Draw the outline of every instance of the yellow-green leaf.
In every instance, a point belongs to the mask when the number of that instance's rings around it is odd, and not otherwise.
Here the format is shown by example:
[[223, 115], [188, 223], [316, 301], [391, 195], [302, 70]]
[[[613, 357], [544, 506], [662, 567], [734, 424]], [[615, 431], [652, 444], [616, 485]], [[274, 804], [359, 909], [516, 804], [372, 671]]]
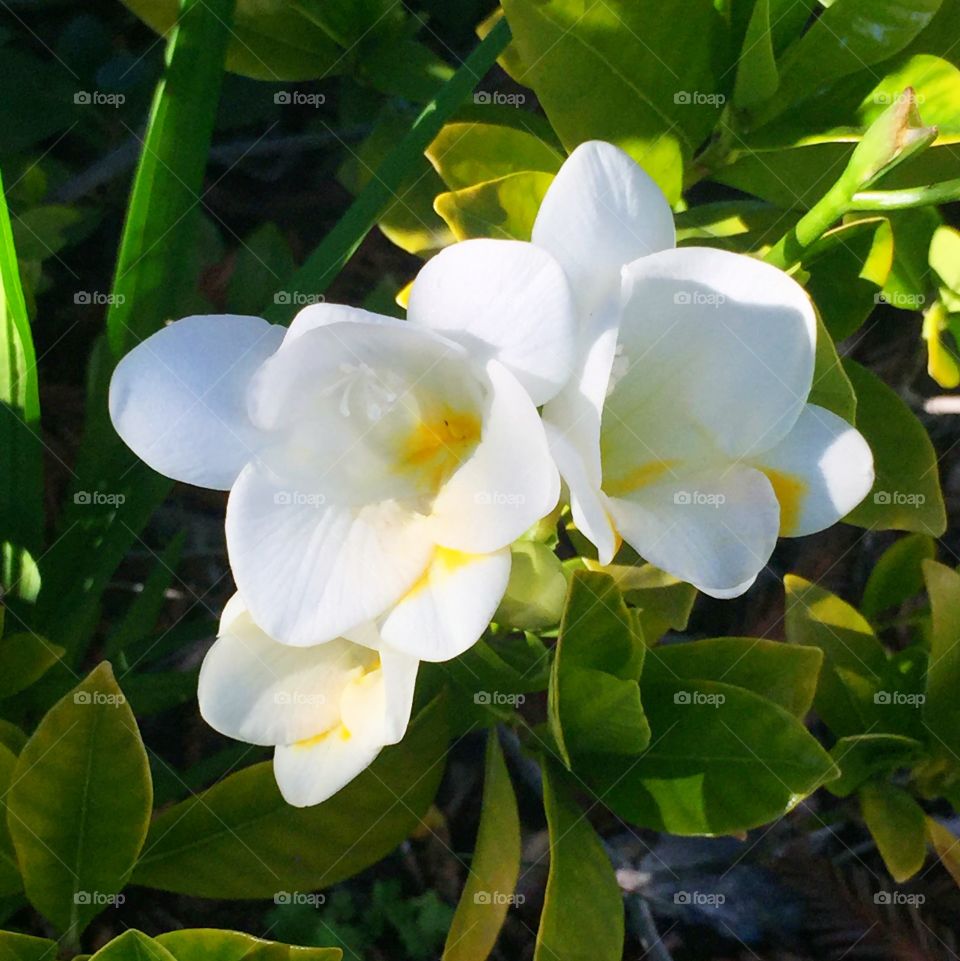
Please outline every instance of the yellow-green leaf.
[[874, 782], [863, 785], [859, 793], [860, 805], [863, 818], [875, 841], [886, 866], [895, 881], [902, 882], [916, 874], [922, 867], [926, 857], [926, 839], [925, 816], [923, 810], [912, 796], [902, 789], [890, 784]]
[[553, 178], [553, 174], [529, 171], [516, 173], [459, 190], [439, 194], [434, 201], [434, 208], [449, 227], [456, 240], [484, 237], [529, 241], [536, 216], [543, 198]]

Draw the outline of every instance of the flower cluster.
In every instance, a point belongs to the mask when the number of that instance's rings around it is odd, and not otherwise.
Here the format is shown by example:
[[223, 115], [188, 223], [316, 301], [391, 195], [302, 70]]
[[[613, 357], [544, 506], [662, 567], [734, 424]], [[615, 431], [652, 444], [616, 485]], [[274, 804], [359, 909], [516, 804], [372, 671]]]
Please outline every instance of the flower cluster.
[[507, 587], [513, 541], [556, 508], [564, 479], [574, 522], [608, 564], [623, 540], [649, 561], [717, 598], [745, 592], [768, 560], [778, 537], [812, 533], [837, 521], [864, 497], [873, 483], [872, 454], [860, 434], [835, 414], [807, 402], [814, 371], [817, 318], [808, 296], [790, 276], [753, 258], [708, 248], [676, 248], [672, 212], [653, 181], [620, 149], [596, 141], [575, 149], [547, 191], [530, 242], [474, 239], [453, 245], [426, 262], [411, 288], [406, 322], [327, 302], [307, 306], [286, 329], [247, 316], [194, 316], [175, 322], [141, 343], [118, 364], [111, 386], [110, 412], [120, 436], [153, 468], [177, 480], [229, 492], [225, 538], [238, 593], [224, 610], [219, 638], [206, 657], [198, 686], [201, 712], [215, 729], [246, 742], [276, 746], [275, 771], [283, 796], [296, 806], [318, 803], [338, 790], [406, 731], [419, 662], [452, 659], [475, 643], [490, 623]]

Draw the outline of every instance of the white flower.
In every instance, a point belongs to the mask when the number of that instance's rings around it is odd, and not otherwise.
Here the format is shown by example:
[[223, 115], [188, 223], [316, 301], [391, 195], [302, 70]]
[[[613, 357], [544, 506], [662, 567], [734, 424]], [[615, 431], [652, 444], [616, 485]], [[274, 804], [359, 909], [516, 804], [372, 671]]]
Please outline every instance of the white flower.
[[209, 725], [224, 735], [253, 744], [275, 747], [273, 771], [285, 801], [299, 807], [317, 804], [330, 797], [363, 771], [385, 746], [401, 740], [410, 718], [418, 661], [366, 638], [368, 645], [380, 646], [380, 651], [342, 638], [311, 647], [294, 647], [276, 642], [256, 625], [236, 594], [224, 609], [217, 641], [206, 655], [200, 674], [198, 695], [201, 714]]
[[286, 644], [305, 646], [331, 640], [368, 621], [378, 621], [385, 644], [425, 660], [445, 660], [474, 644], [492, 617], [508, 581], [511, 542], [554, 507], [559, 495], [559, 479], [536, 407], [555, 395], [572, 370], [575, 311], [563, 272], [550, 255], [528, 243], [476, 239], [448, 248], [424, 266], [412, 290], [408, 323], [329, 303], [306, 307], [286, 331], [253, 317], [197, 316], [176, 322], [148, 338], [120, 361], [111, 383], [110, 411], [119, 435], [153, 468], [175, 479], [230, 492], [226, 522], [228, 554], [239, 591], [254, 620], [272, 637]]
[[816, 341], [815, 310], [803, 289], [782, 271], [749, 257], [709, 248], [675, 248], [671, 209], [655, 184], [626, 154], [607, 143], [581, 144], [566, 161], [545, 196], [534, 227], [533, 241], [555, 255], [567, 273], [581, 312], [580, 364], [567, 388], [543, 409], [550, 443], [569, 490], [574, 521], [598, 549], [600, 562], [609, 563], [623, 539], [647, 560], [715, 597], [732, 597], [746, 591], [767, 561], [779, 535], [800, 536], [831, 526], [861, 501], [874, 482], [872, 455], [862, 436], [838, 416], [806, 401], [811, 389]]

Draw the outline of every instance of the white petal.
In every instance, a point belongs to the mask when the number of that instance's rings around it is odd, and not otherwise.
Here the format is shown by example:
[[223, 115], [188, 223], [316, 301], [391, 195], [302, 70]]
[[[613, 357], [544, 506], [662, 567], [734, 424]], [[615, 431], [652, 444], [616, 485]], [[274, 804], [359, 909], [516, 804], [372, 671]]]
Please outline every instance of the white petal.
[[167, 326], [140, 343], [120, 361], [111, 379], [109, 403], [111, 418], [119, 435], [147, 464], [168, 477], [203, 487], [228, 490], [245, 464], [255, 456], [264, 439], [247, 415], [247, 388], [256, 370], [279, 348], [285, 330], [254, 316], [190, 316]]
[[338, 724], [341, 716], [340, 698], [345, 687], [377, 664], [377, 652], [340, 638], [325, 644], [304, 648], [292, 647], [278, 643], [255, 624], [241, 603], [239, 610], [230, 604], [225, 610], [218, 639], [207, 653], [200, 672], [198, 695], [201, 714], [209, 725], [224, 735], [253, 744], [270, 745], [285, 744], [311, 737]]
[[657, 253], [624, 267], [624, 302], [618, 350], [626, 372], [617, 381], [607, 405], [627, 424], [635, 412], [659, 400], [658, 412], [671, 416], [663, 401], [667, 398], [679, 419], [693, 421], [728, 455], [743, 456], [772, 447], [789, 432], [802, 410], [811, 386], [816, 342], [816, 321], [813, 307], [803, 288], [782, 271], [750, 257], [715, 249], [685, 248]]
[[532, 244], [508, 240], [476, 239], [454, 244], [434, 256], [421, 270], [412, 287], [408, 310], [409, 321], [440, 331], [460, 341], [481, 362], [494, 356], [516, 376], [538, 406], [554, 396], [572, 373], [577, 320], [572, 296], [563, 270], [550, 254]]
[[667, 201], [654, 181], [623, 151], [608, 143], [594, 141], [580, 144], [565, 162], [545, 195], [533, 228], [532, 241], [553, 254], [565, 270], [581, 309], [588, 310], [612, 288], [619, 286], [619, 271], [624, 264], [660, 250], [672, 248], [675, 242], [673, 216]]
[[559, 496], [559, 475], [549, 451], [540, 415], [519, 382], [496, 360], [487, 364], [489, 379], [488, 407], [484, 413], [481, 440], [471, 456], [444, 485], [433, 505], [432, 530], [436, 543], [468, 553], [490, 553], [508, 545], [554, 508]]
[[420, 660], [384, 645], [380, 646], [381, 668], [384, 686], [384, 702], [385, 712], [383, 738], [385, 744], [392, 744], [401, 741], [407, 728], [412, 710], [415, 686]]
[[404, 595], [425, 569], [433, 550], [427, 520], [389, 501], [354, 509], [295, 497], [257, 465], [250, 465], [241, 475], [231, 493], [226, 516], [227, 547], [236, 583], [255, 620], [273, 637], [284, 643], [303, 646], [329, 641], [364, 621], [373, 620]]
[[781, 536], [802, 536], [822, 530], [834, 524], [857, 506], [870, 490], [874, 481], [873, 457], [867, 442], [857, 430], [831, 411], [814, 405], [806, 405], [792, 431], [773, 449], [759, 456], [757, 465], [770, 479], [781, 505]]
[[338, 304], [323, 302], [306, 306], [298, 312], [289, 325], [284, 340], [284, 345], [289, 346], [303, 334], [322, 326], [334, 323], [355, 323], [391, 326], [403, 326], [403, 321], [359, 308]]
[[623, 539], [651, 563], [714, 597], [729, 597], [746, 590], [769, 559], [776, 543], [779, 523], [779, 507], [771, 485], [760, 471], [739, 464], [710, 470], [668, 470], [630, 493], [608, 499], [610, 512]]
[[380, 629], [385, 643], [414, 657], [429, 661], [445, 661], [461, 654], [476, 642], [488, 626], [506, 589], [511, 565], [510, 549], [506, 547], [493, 553], [475, 555], [439, 548], [424, 575], [387, 616]]

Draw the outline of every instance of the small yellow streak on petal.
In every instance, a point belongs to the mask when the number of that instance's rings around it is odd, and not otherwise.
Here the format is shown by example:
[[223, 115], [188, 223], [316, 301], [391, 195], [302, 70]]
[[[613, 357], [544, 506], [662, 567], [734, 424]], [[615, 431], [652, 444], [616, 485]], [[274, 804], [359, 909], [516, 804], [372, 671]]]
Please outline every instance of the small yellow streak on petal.
[[445, 407], [435, 416], [421, 421], [410, 431], [401, 444], [397, 464], [398, 472], [418, 472], [430, 488], [435, 491], [451, 476], [470, 453], [481, 437], [481, 420], [475, 413], [458, 411]]
[[780, 536], [792, 536], [798, 526], [803, 500], [807, 492], [807, 485], [800, 477], [768, 468], [761, 468], [771, 484], [780, 506]]
[[655, 460], [642, 465], [630, 471], [621, 477], [603, 481], [603, 489], [609, 496], [622, 497], [654, 482], [673, 467], [675, 461]]
[[305, 749], [311, 748], [319, 745], [329, 738], [336, 736], [343, 741], [348, 741], [352, 737], [350, 730], [342, 723], [336, 726], [309, 738], [294, 742], [293, 747]]
[[449, 548], [438, 546], [435, 550], [433, 557], [421, 575], [404, 596], [401, 601], [411, 598], [422, 591], [453, 575], [463, 568], [474, 562], [481, 560], [485, 555], [462, 552]]

